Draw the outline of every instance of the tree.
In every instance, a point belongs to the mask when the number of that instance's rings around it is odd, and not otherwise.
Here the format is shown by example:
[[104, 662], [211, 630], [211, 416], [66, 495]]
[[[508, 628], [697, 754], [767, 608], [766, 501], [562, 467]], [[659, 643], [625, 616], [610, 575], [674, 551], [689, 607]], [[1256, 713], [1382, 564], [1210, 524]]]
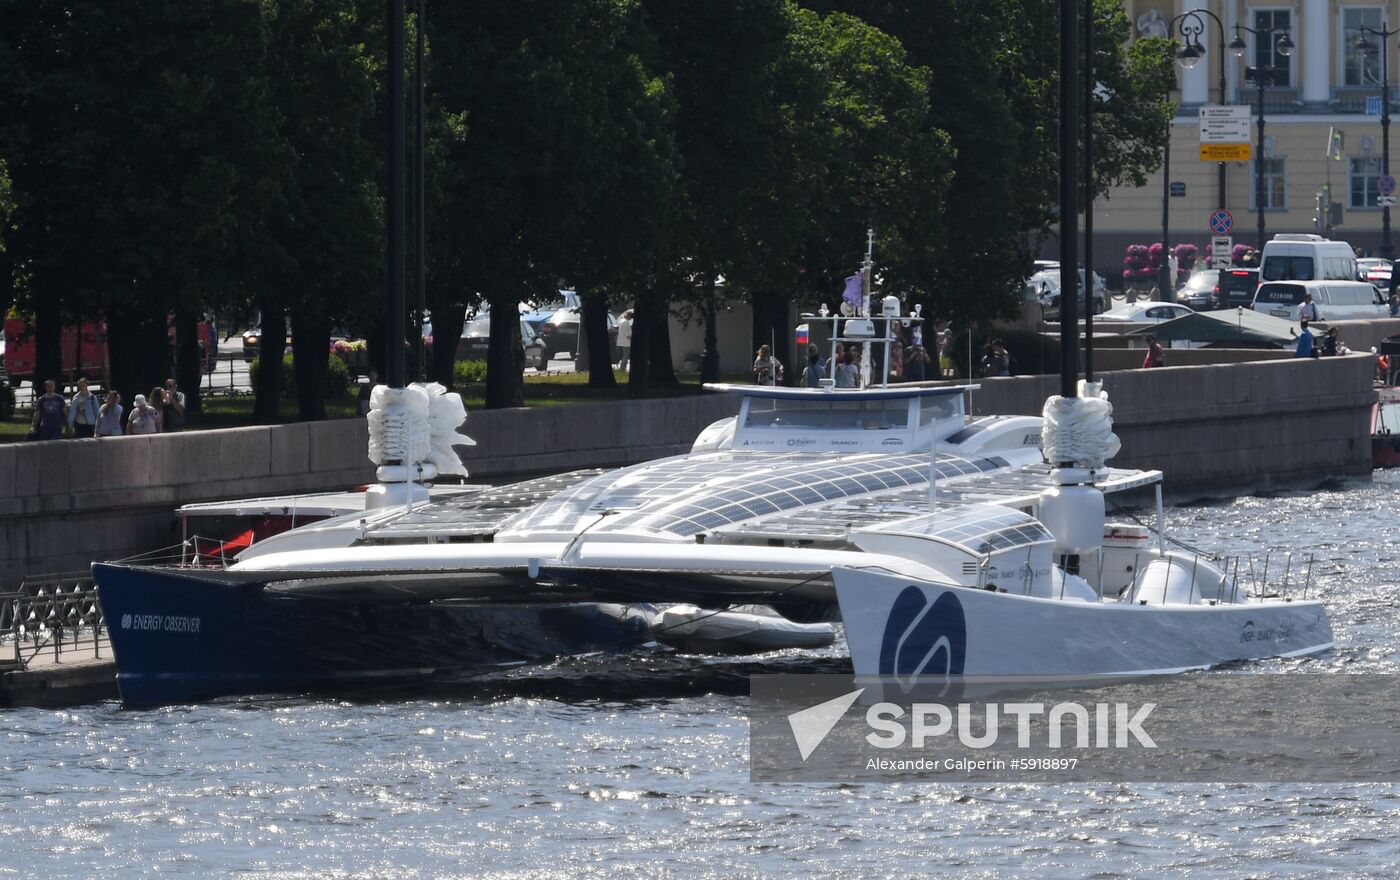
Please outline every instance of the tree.
[[[262, 184], [275, 167], [276, 141], [260, 68], [267, 37], [258, 6], [237, 0], [213, 0], [197, 4], [160, 0], [120, 4], [83, 0], [60, 4], [31, 0], [11, 0], [0, 9], [0, 23], [13, 64], [0, 73], [6, 119], [16, 121], [3, 140], [17, 192], [15, 259], [23, 266], [19, 300], [40, 313], [40, 352], [47, 359], [47, 327], [106, 312], [112, 385], [131, 394], [159, 383], [170, 372], [169, 316], [197, 315], [231, 291], [252, 288], [265, 261], [264, 221], [273, 208], [272, 192]], [[196, 382], [187, 385], [191, 407], [199, 407]]]
[[[458, 125], [448, 149], [448, 161], [462, 171], [449, 181], [451, 217], [444, 223], [458, 252], [454, 273], [465, 292], [482, 295], [493, 315], [511, 315], [511, 320], [492, 320], [485, 400], [488, 407], [521, 405], [523, 357], [516, 314], [518, 305], [551, 292], [561, 279], [571, 279], [592, 295], [608, 295], [635, 273], [636, 257], [624, 249], [626, 235], [648, 235], [655, 205], [664, 189], [664, 134], [655, 124], [664, 104], [664, 88], [646, 73], [630, 45], [636, 8], [632, 0], [587, 0], [568, 4], [498, 1], [445, 5], [433, 17], [435, 94]], [[624, 197], [640, 198], [634, 217], [622, 213]], [[648, 242], [634, 237], [630, 247], [644, 254]]]

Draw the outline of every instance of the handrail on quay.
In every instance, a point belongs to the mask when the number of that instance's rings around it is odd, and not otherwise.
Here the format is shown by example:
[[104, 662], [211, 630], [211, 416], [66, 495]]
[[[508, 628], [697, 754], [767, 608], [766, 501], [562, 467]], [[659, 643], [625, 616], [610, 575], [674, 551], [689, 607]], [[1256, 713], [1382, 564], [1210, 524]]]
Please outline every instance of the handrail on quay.
[[0, 669], [25, 670], [41, 654], [51, 651], [54, 662], [58, 662], [64, 653], [90, 652], [93, 658], [101, 658], [106, 624], [95, 585], [87, 572], [44, 575], [28, 578], [14, 591], [0, 593], [0, 662]]

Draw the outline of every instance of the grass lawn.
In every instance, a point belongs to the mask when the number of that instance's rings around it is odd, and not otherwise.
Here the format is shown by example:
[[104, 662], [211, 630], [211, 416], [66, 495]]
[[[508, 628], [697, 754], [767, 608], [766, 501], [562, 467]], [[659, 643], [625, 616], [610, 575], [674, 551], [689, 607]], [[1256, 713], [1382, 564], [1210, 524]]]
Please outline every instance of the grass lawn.
[[[557, 373], [526, 377], [524, 381], [525, 406], [553, 406], [580, 402], [630, 399], [625, 372], [615, 371], [618, 387], [606, 389], [588, 387], [588, 373]], [[203, 412], [189, 421], [184, 430], [198, 430], [251, 425], [254, 399], [251, 394], [206, 396], [202, 400]], [[0, 421], [0, 442], [22, 441], [30, 427], [30, 411], [26, 410]], [[672, 389], [652, 388], [650, 397], [667, 397], [701, 393], [698, 373], [677, 373], [681, 385]], [[326, 401], [326, 415], [328, 419], [356, 417], [357, 401], [352, 397]], [[459, 390], [469, 411], [484, 409], [484, 385], [469, 385]], [[284, 398], [279, 409], [279, 422], [297, 422], [296, 400]], [[720, 377], [725, 382], [742, 382], [752, 378], [747, 374], [733, 374]]]

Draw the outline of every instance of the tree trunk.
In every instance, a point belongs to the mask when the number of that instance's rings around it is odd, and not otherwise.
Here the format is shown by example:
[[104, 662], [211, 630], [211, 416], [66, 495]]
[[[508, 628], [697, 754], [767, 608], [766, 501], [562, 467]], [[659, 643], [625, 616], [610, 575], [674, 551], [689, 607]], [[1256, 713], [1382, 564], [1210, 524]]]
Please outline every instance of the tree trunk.
[[701, 357], [700, 370], [700, 379], [702, 383], [718, 382], [719, 378], [719, 359], [717, 337], [717, 304], [713, 283], [708, 286], [705, 303], [705, 311], [704, 350]]
[[450, 390], [453, 389], [457, 344], [465, 324], [465, 309], [459, 305], [443, 309], [433, 309], [433, 344], [431, 353], [429, 377]]
[[647, 395], [649, 384], [650, 334], [646, 332], [647, 312], [653, 308], [659, 293], [653, 290], [644, 292], [637, 300], [633, 308], [633, 326], [629, 353], [628, 392], [632, 398], [642, 398]]
[[587, 351], [587, 361], [580, 369], [587, 368], [589, 372], [588, 386], [596, 388], [617, 388], [613, 365], [612, 342], [608, 329], [608, 310], [606, 297], [590, 294], [581, 297], [580, 321], [580, 359]]
[[787, 327], [788, 302], [785, 298], [771, 291], [755, 291], [751, 297], [753, 338], [751, 348], [756, 352], [761, 345], [767, 344], [772, 347], [773, 354], [783, 365], [787, 382], [801, 375], [799, 370], [795, 371], [791, 355], [791, 334]]
[[125, 409], [130, 412], [135, 394], [148, 394], [153, 387], [162, 383], [169, 375], [167, 322], [164, 315], [151, 317], [145, 313], [114, 309], [107, 315], [107, 340], [110, 371], [110, 389], [121, 393]]
[[294, 342], [294, 355], [293, 362], [299, 418], [305, 421], [323, 420], [325, 416], [325, 401], [328, 390], [328, 366], [330, 339], [330, 323], [323, 310], [314, 308], [292, 310], [292, 335]]
[[279, 420], [279, 411], [282, 365], [285, 348], [286, 328], [285, 315], [280, 301], [274, 298], [265, 298], [260, 301], [261, 322], [258, 355], [259, 367], [255, 388], [254, 421], [260, 424], [273, 424]]
[[32, 381], [36, 396], [42, 393], [44, 380], [53, 379], [58, 387], [62, 388], [67, 378], [63, 373], [62, 340], [62, 321], [59, 301], [56, 296], [41, 296], [36, 306], [33, 330], [35, 350], [34, 372]]
[[176, 312], [176, 362], [175, 377], [179, 390], [185, 394], [185, 419], [200, 412], [200, 388], [203, 376], [203, 355], [201, 350], [199, 334], [199, 316], [193, 313]]
[[[523, 380], [524, 354], [518, 320], [492, 321], [490, 325], [485, 407], [491, 409], [523, 406]], [[518, 315], [518, 300], [514, 298], [490, 299], [492, 315]]]
[[676, 387], [679, 383], [674, 370], [669, 323], [670, 317], [669, 296], [658, 290], [658, 295], [652, 299], [648, 309], [645, 324], [634, 318], [633, 334], [634, 340], [639, 333], [648, 336], [649, 354], [647, 367], [649, 383], [659, 387]]

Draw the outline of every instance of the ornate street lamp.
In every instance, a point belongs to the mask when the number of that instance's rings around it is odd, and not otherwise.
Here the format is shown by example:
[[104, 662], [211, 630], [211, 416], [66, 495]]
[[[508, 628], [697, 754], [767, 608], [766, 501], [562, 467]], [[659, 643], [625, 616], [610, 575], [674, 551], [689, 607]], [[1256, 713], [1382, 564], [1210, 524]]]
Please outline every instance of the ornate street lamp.
[[[1382, 174], [1389, 177], [1389, 129], [1390, 125], [1389, 96], [1387, 40], [1400, 33], [1400, 29], [1373, 28], [1363, 25], [1360, 29], [1362, 34], [1355, 44], [1356, 50], [1366, 55], [1379, 48], [1366, 39], [1366, 33], [1374, 34], [1380, 38], [1380, 54], [1382, 74], [1381, 108], [1382, 144]], [[1389, 205], [1383, 205], [1381, 254], [1388, 259], [1394, 258], [1391, 237], [1391, 214]]]
[[[1181, 35], [1183, 44], [1176, 57], [1179, 65], [1186, 70], [1194, 69], [1206, 54], [1206, 50], [1200, 40], [1206, 30], [1206, 21], [1200, 17], [1204, 15], [1215, 21], [1218, 31], [1219, 74], [1217, 84], [1219, 95], [1219, 102], [1223, 107], [1226, 103], [1226, 75], [1225, 26], [1215, 14], [1206, 9], [1197, 8], [1178, 15], [1172, 20], [1172, 29]], [[1227, 200], [1226, 162], [1220, 161], [1217, 170], [1218, 198], [1217, 208], [1224, 209], [1228, 207]]]
[[[1263, 168], [1264, 154], [1264, 102], [1265, 86], [1273, 81], [1276, 70], [1273, 66], [1257, 65], [1253, 67], [1246, 67], [1247, 77], [1252, 71], [1256, 87], [1257, 105], [1257, 153], [1255, 157], [1255, 185], [1257, 220], [1257, 249], [1262, 254], [1265, 241], [1265, 217]], [[1270, 40], [1278, 54], [1286, 57], [1291, 56], [1295, 46], [1289, 34], [1290, 28], [1286, 27], [1256, 29], [1236, 24], [1234, 28], [1235, 35], [1228, 47], [1236, 57], [1244, 57], [1247, 47], [1240, 33], [1242, 29], [1257, 37]], [[1275, 34], [1281, 34], [1275, 43], [1273, 39]]]

